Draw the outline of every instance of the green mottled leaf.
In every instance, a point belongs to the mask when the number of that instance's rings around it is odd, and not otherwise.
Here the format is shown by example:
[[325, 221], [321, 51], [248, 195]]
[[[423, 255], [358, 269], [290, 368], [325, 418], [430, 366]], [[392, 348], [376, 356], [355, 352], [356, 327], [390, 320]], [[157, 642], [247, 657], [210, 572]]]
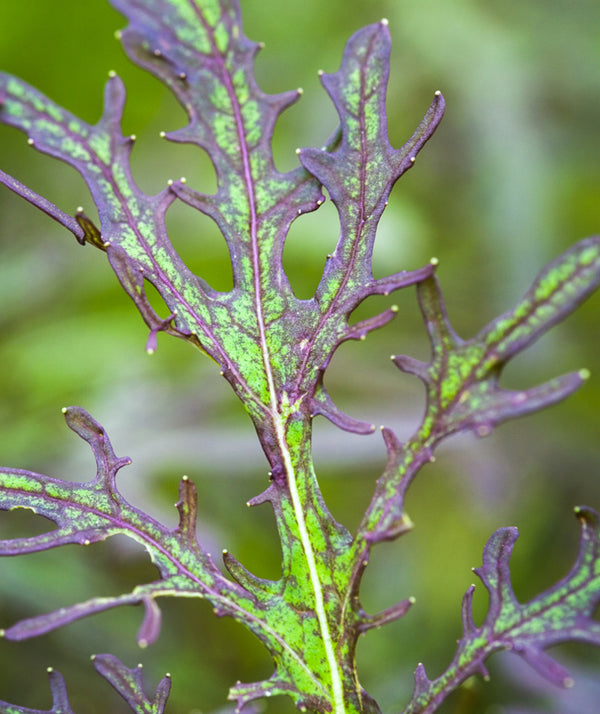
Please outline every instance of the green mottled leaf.
[[114, 688], [125, 700], [135, 714], [163, 714], [170, 691], [171, 683], [170, 676], [166, 675], [159, 684], [152, 701], [146, 697], [143, 687], [141, 665], [132, 669], [128, 668], [112, 655], [96, 655], [91, 658], [96, 669]]
[[[379, 714], [378, 704], [363, 690], [356, 673], [355, 654], [359, 635], [403, 616], [414, 602], [410, 597], [372, 616], [362, 609], [359, 589], [373, 543], [398, 537], [413, 526], [404, 511], [404, 494], [420, 468], [433, 459], [433, 449], [444, 437], [469, 428], [482, 436], [502, 421], [557, 402], [578, 387], [585, 375], [580, 371], [525, 391], [507, 391], [497, 384], [505, 363], [578, 305], [600, 282], [599, 238], [584, 240], [545, 269], [515, 309], [495, 320], [470, 341], [461, 340], [450, 326], [432, 263], [413, 271], [399, 270], [384, 278], [373, 278], [372, 256], [376, 230], [395, 182], [411, 165], [442, 119], [445, 101], [439, 91], [407, 145], [395, 150], [389, 143], [385, 105], [391, 41], [385, 20], [364, 28], [350, 37], [338, 72], [321, 76], [341, 124], [326, 147], [298, 149], [300, 166], [284, 174], [276, 169], [270, 143], [281, 113], [301, 96], [299, 90], [270, 96], [256, 85], [253, 62], [260, 46], [244, 37], [238, 0], [111, 0], [129, 22], [119, 37], [132, 60], [167, 85], [187, 112], [188, 124], [164, 137], [208, 153], [217, 174], [216, 194], [202, 194], [181, 178], [153, 197], [141, 192], [130, 171], [130, 154], [135, 138], [122, 136], [121, 125], [126, 90], [112, 72], [105, 90], [104, 112], [97, 125], [86, 124], [20, 80], [0, 73], [0, 120], [25, 132], [31, 145], [74, 166], [86, 181], [99, 212], [99, 228], [79, 208], [72, 217], [2, 171], [0, 181], [70, 230], [79, 242], [100, 248], [149, 328], [147, 352], [156, 350], [158, 331], [181, 337], [210, 355], [250, 415], [269, 466], [270, 486], [248, 505], [272, 504], [283, 551], [280, 579], [273, 581], [258, 578], [227, 552], [223, 557], [230, 581], [196, 540], [197, 502], [193, 483], [184, 477], [180, 484], [179, 525], [171, 530], [132, 506], [119, 493], [115, 477], [128, 460], [116, 457], [102, 427], [80, 408], [66, 409], [67, 424], [91, 445], [98, 466], [95, 479], [82, 484], [15, 469], [0, 469], [0, 509], [28, 508], [56, 523], [56, 529], [37, 536], [0, 541], [0, 554], [15, 555], [73, 543], [86, 545], [122, 532], [145, 546], [160, 577], [121, 596], [96, 598], [14, 624], [2, 633], [13, 641], [37, 635], [83, 616], [123, 604], [142, 604], [145, 612], [137, 641], [145, 647], [158, 636], [161, 621], [158, 596], [205, 597], [217, 613], [240, 621], [263, 642], [275, 661], [273, 676], [260, 682], [236, 684], [229, 693], [239, 710], [255, 699], [285, 693], [302, 709], [339, 714]], [[355, 538], [327, 510], [314, 472], [311, 449], [312, 420], [320, 414], [347, 431], [370, 433], [373, 425], [340, 412], [325, 389], [324, 376], [335, 350], [346, 340], [360, 340], [395, 317], [397, 306], [352, 324], [352, 312], [369, 296], [386, 295], [415, 283], [432, 348], [430, 363], [396, 356], [396, 365], [425, 382], [428, 406], [415, 436], [402, 445], [389, 428], [382, 431], [389, 458]], [[166, 210], [178, 199], [213, 218], [227, 242], [234, 280], [230, 292], [217, 292], [187, 268], [169, 241], [165, 226]], [[301, 300], [293, 293], [281, 260], [291, 222], [323, 204], [325, 188], [340, 217], [340, 235], [313, 297]], [[152, 702], [144, 695], [140, 674], [107, 655], [99, 655], [95, 665], [137, 713], [162, 714], [169, 684], [163, 679]], [[491, 593], [509, 584], [500, 534], [489, 543], [482, 577]], [[168, 309], [168, 317], [159, 317], [146, 294], [146, 280], [155, 287]], [[419, 697], [428, 687], [424, 669], [417, 670]], [[574, 612], [588, 616], [585, 598], [572, 606]], [[533, 658], [540, 668], [545, 661], [538, 646]], [[502, 602], [517, 610], [521, 607], [507, 595]], [[494, 582], [494, 563], [502, 577]], [[531, 623], [539, 616], [527, 609]]]
[[68, 425], [92, 447], [97, 465], [97, 475], [91, 482], [80, 484], [21, 470], [0, 470], [1, 509], [26, 508], [53, 521], [58, 528], [36, 536], [0, 541], [0, 555], [12, 555], [40, 551], [70, 543], [87, 546], [119, 533], [127, 535], [145, 547], [162, 577], [156, 582], [136, 587], [132, 593], [113, 597], [92, 598], [86, 602], [60, 609], [52, 613], [24, 620], [1, 632], [8, 639], [19, 640], [39, 635], [81, 617], [123, 604], [143, 604], [146, 614], [138, 638], [141, 645], [146, 645], [158, 635], [159, 615], [154, 599], [159, 596], [176, 595], [206, 597], [224, 614], [236, 608], [231, 599], [244, 594], [224, 578], [209, 556], [197, 543], [195, 533], [196, 494], [192, 482], [184, 477], [180, 485], [180, 523], [176, 529], [168, 529], [132, 506], [121, 496], [116, 486], [116, 474], [130, 459], [116, 457], [104, 429], [81, 408], [71, 407], [64, 411]]
[[570, 313], [600, 285], [600, 237], [591, 237], [576, 244], [544, 269], [514, 309], [494, 320], [472, 339], [464, 340], [455, 333], [449, 321], [437, 278], [433, 275], [417, 285], [417, 293], [432, 349], [432, 360], [427, 363], [403, 355], [393, 357], [393, 361], [403, 371], [418, 377], [425, 383], [427, 400], [424, 417], [415, 435], [402, 445], [389, 430], [383, 430], [388, 452], [388, 462], [360, 528], [365, 540], [362, 545], [396, 537], [397, 533], [405, 532], [407, 519], [403, 509], [404, 493], [423, 465], [433, 460], [433, 451], [439, 442], [453, 433], [469, 429], [479, 436], [487, 436], [496, 425], [508, 419], [525, 415], [563, 400], [580, 386], [589, 374], [584, 370], [567, 374], [527, 390], [510, 390], [499, 387], [499, 378], [506, 363]]
[[422, 429], [435, 422], [436, 441], [459, 429], [472, 428], [478, 435], [486, 435], [497, 424], [504, 420], [525, 414], [563, 399], [581, 384], [586, 374], [581, 372], [555, 379], [539, 387], [522, 391], [504, 390], [498, 386], [498, 379], [505, 364], [572, 311], [595, 290], [600, 282], [600, 238], [592, 237], [578, 243], [544, 269], [515, 308], [496, 319], [471, 340], [464, 341], [456, 335], [449, 323], [437, 281], [432, 278], [418, 286], [419, 300], [432, 345], [433, 359], [430, 365], [419, 364], [402, 357], [395, 358], [396, 364], [405, 371], [418, 375], [427, 385], [428, 407]]
[[600, 624], [592, 618], [600, 600], [600, 572], [598, 566], [600, 554], [599, 514], [590, 509], [577, 507], [576, 514], [582, 526], [577, 561], [571, 570], [561, 581], [526, 604], [519, 603], [512, 589], [509, 567], [509, 562], [518, 533], [517, 528], [502, 528], [495, 532], [485, 547], [482, 567], [475, 569], [490, 594], [488, 614], [480, 627], [475, 626], [472, 615], [473, 585], [465, 594], [462, 611], [463, 636], [459, 642], [455, 657], [446, 671], [432, 682], [427, 678], [423, 665], [418, 665], [414, 695], [404, 714], [425, 714], [436, 710], [449, 692], [475, 673], [487, 674], [484, 662], [494, 652], [507, 649], [518, 655], [542, 675], [559, 686], [570, 687], [575, 683], [564, 667], [544, 651], [549, 647], [566, 641], [579, 641], [600, 646]]

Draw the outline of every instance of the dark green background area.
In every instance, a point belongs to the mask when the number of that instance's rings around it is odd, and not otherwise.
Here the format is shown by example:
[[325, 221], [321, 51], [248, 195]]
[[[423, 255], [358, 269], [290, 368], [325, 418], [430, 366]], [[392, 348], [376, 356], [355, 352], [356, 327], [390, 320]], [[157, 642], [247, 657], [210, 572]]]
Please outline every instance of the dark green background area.
[[[393, 43], [388, 109], [391, 141], [396, 147], [409, 137], [438, 88], [447, 99], [447, 114], [436, 135], [393, 192], [373, 259], [376, 274], [418, 267], [436, 255], [451, 320], [465, 338], [515, 302], [541, 267], [576, 240], [600, 230], [600, 5], [594, 0], [429, 0], [335, 0], [294, 3], [242, 0], [247, 36], [266, 43], [255, 67], [260, 85], [270, 93], [303, 86], [304, 98], [280, 120], [273, 142], [280, 169], [296, 166], [295, 147], [323, 144], [337, 124], [335, 113], [317, 78], [317, 70], [336, 71], [347, 37], [362, 25], [388, 17]], [[177, 482], [185, 472], [198, 483], [201, 539], [216, 553], [225, 547], [260, 576], [278, 577], [279, 548], [269, 508], [246, 509], [245, 502], [266, 486], [266, 469], [249, 422], [212, 363], [162, 334], [154, 357], [144, 354], [147, 330], [117, 283], [100, 251], [78, 245], [69, 233], [2, 187], [0, 191], [0, 462], [75, 480], [91, 479], [95, 469], [86, 447], [65, 426], [59, 408], [71, 403], [83, 406], [108, 428], [118, 454], [132, 457], [134, 464], [123, 471], [119, 483], [126, 496], [156, 517], [175, 525]], [[420, 660], [435, 677], [451, 658], [460, 630], [460, 598], [473, 579], [486, 539], [500, 525], [518, 525], [521, 531], [512, 566], [516, 593], [524, 600], [561, 577], [574, 561], [578, 530], [571, 508], [582, 502], [600, 509], [600, 342], [598, 328], [600, 298], [596, 297], [508, 368], [504, 384], [522, 388], [567, 371], [589, 366], [593, 377], [575, 397], [545, 413], [508, 424], [483, 441], [467, 435], [446, 444], [415, 485], [406, 506], [417, 527], [412, 534], [376, 550], [364, 584], [364, 605], [372, 611], [414, 594], [418, 603], [403, 620], [368, 636], [359, 648], [360, 678], [388, 714], [400, 712], [412, 689], [412, 672]], [[221, 709], [230, 683], [268, 676], [272, 668], [260, 645], [232, 621], [215, 619], [202, 601], [165, 601], [163, 634], [145, 653], [134, 645], [141, 614], [136, 608], [111, 611], [26, 644], [0, 642], [0, 698], [40, 709], [50, 707], [45, 671], [49, 664], [66, 674], [74, 710], [82, 714], [126, 711], [87, 660], [93, 652], [115, 652], [129, 667], [143, 660], [150, 689], [167, 670], [173, 674], [172, 714], [201, 714]], [[132, 164], [141, 187], [152, 193], [183, 174], [196, 189], [214, 190], [214, 171], [200, 151], [159, 140], [159, 131], [180, 127], [186, 117], [164, 88], [128, 62], [113, 34], [124, 21], [106, 2], [64, 0], [0, 0], [0, 69], [19, 75], [86, 120], [97, 120], [108, 70], [120, 73], [129, 92], [124, 129], [139, 136]], [[393, 368], [388, 355], [402, 352], [426, 359], [427, 344], [412, 288], [393, 297], [400, 309], [396, 321], [363, 343], [342, 346], [326, 380], [336, 402], [354, 416], [389, 425], [406, 438], [422, 414], [422, 385]], [[0, 562], [0, 625], [97, 594], [117, 594], [155, 576], [143, 554], [123, 539], [82, 549], [74, 547]], [[556, 652], [572, 669], [578, 686], [564, 698], [503, 654], [491, 659], [492, 683], [475, 682], [442, 709], [452, 714], [525, 712], [592, 712], [600, 695], [600, 656], [590, 648], [570, 646]], [[351, 528], [356, 527], [384, 461], [382, 438], [346, 435], [319, 419], [315, 424], [316, 465], [332, 513]], [[24, 135], [0, 125], [0, 166], [72, 214], [80, 204], [93, 216], [93, 206], [77, 174], [27, 147]], [[284, 258], [293, 285], [300, 296], [310, 296], [339, 231], [335, 211], [328, 204], [293, 225]], [[195, 271], [220, 290], [232, 284], [225, 246], [207, 218], [176, 205], [168, 215], [174, 246]], [[25, 514], [0, 514], [0, 537], [24, 534], [43, 526]], [[384, 299], [360, 307], [362, 317], [390, 304]], [[264, 711], [291, 712], [291, 703], [278, 699]], [[482, 616], [487, 600], [478, 585], [477, 608]]]

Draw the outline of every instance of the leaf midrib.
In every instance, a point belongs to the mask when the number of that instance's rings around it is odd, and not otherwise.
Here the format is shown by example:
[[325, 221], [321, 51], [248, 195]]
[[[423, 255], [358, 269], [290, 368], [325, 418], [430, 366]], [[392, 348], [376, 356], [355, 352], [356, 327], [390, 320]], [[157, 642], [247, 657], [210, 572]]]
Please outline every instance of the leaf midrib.
[[255, 311], [258, 325], [260, 346], [269, 395], [269, 417], [274, 428], [280, 454], [287, 477], [288, 486], [303, 549], [307, 562], [311, 584], [314, 593], [316, 614], [322, 636], [331, 677], [332, 690], [336, 714], [345, 714], [342, 683], [325, 611], [323, 591], [296, 481], [296, 473], [285, 435], [284, 418], [280, 411], [266, 332], [262, 299], [260, 258], [258, 240], [258, 220], [254, 190], [254, 185], [249, 158], [249, 151], [245, 138], [245, 129], [239, 101], [235, 93], [229, 72], [216, 45], [212, 31], [207, 25], [196, 5], [192, 3], [211, 41], [213, 54], [221, 64], [222, 79], [229, 96], [234, 115], [243, 168], [243, 177], [246, 187], [250, 220], [249, 230], [252, 249], [252, 257]]

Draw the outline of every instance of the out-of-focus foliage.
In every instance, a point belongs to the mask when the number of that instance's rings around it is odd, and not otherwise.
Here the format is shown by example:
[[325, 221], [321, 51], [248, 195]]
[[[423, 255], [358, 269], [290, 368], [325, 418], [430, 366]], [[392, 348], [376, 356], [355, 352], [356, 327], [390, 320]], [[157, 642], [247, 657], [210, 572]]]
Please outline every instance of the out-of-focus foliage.
[[[315, 71], [337, 69], [346, 38], [360, 26], [388, 16], [394, 45], [388, 105], [392, 144], [405, 141], [438, 87], [447, 99], [446, 119], [414, 169], [395, 187], [375, 248], [375, 269], [416, 268], [436, 254], [451, 321], [468, 338], [493, 316], [513, 304], [543, 264], [581, 237], [600, 231], [600, 5], [594, 0], [483, 1], [337, 0], [294, 3], [242, 0], [247, 35], [267, 43], [257, 62], [257, 76], [266, 92], [304, 87], [304, 99], [284, 116], [275, 135], [276, 157], [285, 170], [296, 164], [295, 146], [322, 145], [337, 120]], [[120, 477], [124, 493], [162, 518], [175, 520], [175, 509], [162, 513], [160, 504], [176, 500], [180, 475], [190, 473], [198, 484], [201, 531], [210, 548], [229, 548], [260, 575], [275, 576], [280, 553], [268, 509], [239, 510], [265, 484], [266, 468], [247, 418], [210, 363], [175, 341], [160, 338], [155, 356], [144, 354], [146, 330], [98, 251], [78, 246], [70, 235], [6, 190], [0, 193], [0, 462], [76, 479], [90, 473], [89, 455], [65, 430], [60, 407], [80, 403], [107, 426], [119, 452], [135, 461]], [[516, 594], [525, 601], [565, 572], [575, 552], [578, 528], [568, 514], [579, 501], [600, 506], [598, 415], [600, 392], [598, 299], [594, 300], [507, 372], [503, 382], [514, 388], [587, 365], [593, 377], [572, 399], [548, 412], [504, 427], [483, 441], [465, 438], [422, 474], [406, 504], [417, 529], [410, 535], [376, 552], [365, 586], [365, 604], [373, 611], [413, 594], [418, 603], [403, 620], [366, 638], [359, 650], [364, 683], [387, 711], [399, 710], [412, 691], [412, 668], [422, 659], [433, 676], [450, 660], [460, 629], [459, 604], [490, 533], [501, 525], [518, 525], [522, 533], [512, 563]], [[129, 94], [124, 130], [138, 135], [133, 162], [142, 188], [158, 191], [168, 179], [185, 175], [207, 191], [215, 180], [206, 158], [188, 147], [164, 144], [157, 133], [181, 126], [184, 113], [157, 83], [129, 63], [112, 35], [125, 21], [104, 2], [3, 2], [0, 11], [0, 67], [28, 81], [89, 122], [98, 118], [107, 70], [114, 69], [124, 78]], [[27, 644], [0, 643], [1, 698], [41, 708], [49, 705], [45, 668], [52, 664], [67, 677], [73, 708], [95, 713], [111, 694], [85, 659], [94, 651], [114, 651], [131, 667], [141, 658], [154, 684], [168, 670], [173, 674], [172, 712], [209, 711], [221, 702], [232, 678], [257, 679], [270, 673], [267, 655], [234, 623], [215, 619], [202, 603], [166, 602], [162, 639], [144, 654], [135, 647], [139, 611], [113, 611]], [[414, 377], [400, 377], [388, 358], [391, 351], [427, 358], [427, 344], [412, 289], [398, 293], [399, 317], [364, 343], [344, 345], [334, 362], [327, 386], [341, 407], [364, 420], [385, 412], [387, 423], [405, 435], [422, 413], [423, 389]], [[96, 558], [81, 557], [77, 550], [29, 556], [24, 565], [5, 561], [0, 572], [0, 626], [49, 605], [40, 603], [40, 567], [51, 605], [120, 590], [154, 576], [142, 555], [109, 543], [94, 547]], [[336, 517], [355, 528], [385, 456], [380, 438], [345, 435], [324, 423], [316, 425], [316, 454], [323, 491]], [[73, 171], [31, 151], [20, 133], [0, 126], [2, 167], [73, 214], [79, 204], [92, 213], [85, 187]], [[285, 260], [298, 295], [308, 296], [339, 231], [331, 205], [293, 224]], [[175, 206], [170, 219], [175, 245], [192, 268], [216, 287], [226, 289], [231, 279], [225, 248], [214, 227], [182, 206]], [[517, 695], [506, 689], [499, 657], [489, 685], [478, 684], [446, 704], [445, 712], [483, 712], [492, 698], [510, 707]], [[521, 685], [532, 711], [553, 711], [552, 694]], [[577, 678], [577, 661], [599, 657], [589, 649], [570, 648], [562, 653]], [[0, 530], [31, 528], [15, 514], [2, 514]], [[18, 672], [21, 656], [40, 674], [34, 681]], [[369, 385], [346, 381], [368, 363]], [[538, 553], [560, 552], [564, 542], [573, 544], [554, 562], [543, 562]], [[361, 308], [361, 315], [376, 311], [375, 301]]]

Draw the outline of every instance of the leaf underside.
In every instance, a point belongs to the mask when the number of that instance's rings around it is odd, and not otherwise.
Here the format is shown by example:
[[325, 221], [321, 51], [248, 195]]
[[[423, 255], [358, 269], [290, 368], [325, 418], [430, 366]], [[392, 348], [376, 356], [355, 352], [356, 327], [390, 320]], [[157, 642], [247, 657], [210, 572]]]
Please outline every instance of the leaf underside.
[[[340, 127], [326, 147], [298, 149], [299, 167], [284, 174], [275, 169], [270, 141], [278, 117], [300, 97], [297, 91], [268, 96], [255, 83], [253, 65], [259, 45], [244, 37], [237, 0], [111, 0], [129, 23], [120, 35], [129, 58], [167, 85], [187, 112], [188, 124], [164, 137], [207, 152], [216, 170], [217, 193], [201, 194], [181, 178], [151, 197], [137, 187], [128, 163], [135, 138], [122, 136], [121, 121], [126, 96], [122, 81], [112, 73], [106, 85], [102, 118], [95, 126], [83, 122], [22, 81], [0, 73], [0, 120], [25, 132], [32, 147], [69, 163], [84, 177], [99, 212], [99, 228], [80, 210], [72, 217], [0, 170], [0, 181], [71, 231], [79, 243], [100, 248], [149, 328], [147, 351], [155, 351], [159, 331], [184, 339], [212, 357], [251, 417], [270, 469], [270, 486], [250, 504], [271, 503], [283, 548], [281, 578], [275, 582], [257, 578], [229, 553], [224, 553], [225, 576], [196, 538], [197, 505], [194, 484], [185, 476], [179, 484], [179, 525], [171, 530], [136, 508], [118, 492], [117, 474], [130, 460], [116, 456], [103, 427], [78, 406], [65, 409], [66, 424], [90, 445], [97, 463], [96, 478], [83, 484], [16, 469], [0, 469], [0, 509], [28, 508], [52, 521], [57, 528], [37, 536], [0, 541], [1, 555], [19, 555], [71, 543], [86, 545], [123, 533], [145, 546], [158, 572], [158, 579], [119, 596], [96, 598], [22, 621], [1, 632], [11, 641], [37, 636], [76, 619], [123, 604], [144, 606], [138, 644], [147, 646], [160, 634], [159, 596], [207, 598], [216, 612], [239, 620], [261, 640], [274, 660], [274, 674], [264, 681], [236, 684], [229, 693], [240, 710], [253, 700], [285, 693], [302, 709], [343, 714], [380, 712], [379, 707], [359, 684], [354, 654], [360, 634], [405, 615], [413, 602], [409, 598], [376, 615], [363, 611], [359, 588], [373, 545], [405, 534], [413, 525], [404, 510], [405, 492], [442, 439], [468, 429], [483, 437], [501, 422], [556, 403], [578, 388], [587, 375], [580, 370], [526, 390], [512, 391], [498, 385], [505, 364], [583, 302], [600, 284], [600, 237], [580, 241], [544, 269], [514, 309], [496, 319], [468, 341], [457, 336], [449, 321], [433, 263], [375, 279], [371, 270], [376, 229], [395, 182], [409, 169], [443, 117], [444, 99], [438, 91], [414, 134], [400, 150], [388, 141], [385, 103], [391, 39], [385, 20], [361, 29], [349, 39], [339, 70], [320, 78], [338, 113]], [[431, 345], [431, 360], [425, 363], [406, 356], [393, 357], [398, 368], [419, 378], [426, 388], [426, 412], [412, 437], [402, 444], [389, 428], [382, 431], [389, 458], [355, 536], [335, 521], [323, 501], [313, 467], [310, 444], [313, 417], [323, 415], [345, 431], [372, 433], [373, 425], [340, 412], [325, 389], [324, 374], [336, 349], [346, 340], [359, 340], [396, 317], [395, 305], [362, 322], [349, 324], [354, 310], [370, 295], [387, 295], [414, 284]], [[554, 643], [575, 639], [598, 644], [597, 624], [590, 618], [598, 601], [598, 524], [595, 512], [581, 507], [582, 538], [577, 564], [562, 581], [524, 606], [517, 602], [511, 589], [508, 562], [518, 532], [502, 528], [489, 540], [479, 574], [492, 599], [484, 625], [475, 627], [470, 613], [471, 589], [463, 601], [463, 634], [454, 660], [443, 676], [430, 682], [422, 665], [417, 669], [415, 693], [405, 712], [433, 712], [450, 691], [475, 672], [485, 672], [484, 659], [497, 650], [510, 648], [555, 682], [570, 683], [566, 674], [544, 651]], [[170, 243], [165, 226], [166, 212], [174, 201], [183, 201], [216, 221], [228, 246], [233, 275], [233, 290], [219, 293], [188, 269]], [[282, 267], [284, 243], [292, 221], [323, 204], [325, 189], [339, 213], [340, 234], [312, 298], [298, 299]], [[151, 701], [143, 692], [140, 669], [129, 669], [110, 655], [97, 655], [94, 665], [137, 713], [162, 714], [171, 682], [164, 678]], [[51, 671], [52, 714], [71, 714], [62, 677]], [[145, 294], [149, 282], [164, 300], [168, 317], [159, 317]], [[0, 702], [0, 712], [32, 712]]]

